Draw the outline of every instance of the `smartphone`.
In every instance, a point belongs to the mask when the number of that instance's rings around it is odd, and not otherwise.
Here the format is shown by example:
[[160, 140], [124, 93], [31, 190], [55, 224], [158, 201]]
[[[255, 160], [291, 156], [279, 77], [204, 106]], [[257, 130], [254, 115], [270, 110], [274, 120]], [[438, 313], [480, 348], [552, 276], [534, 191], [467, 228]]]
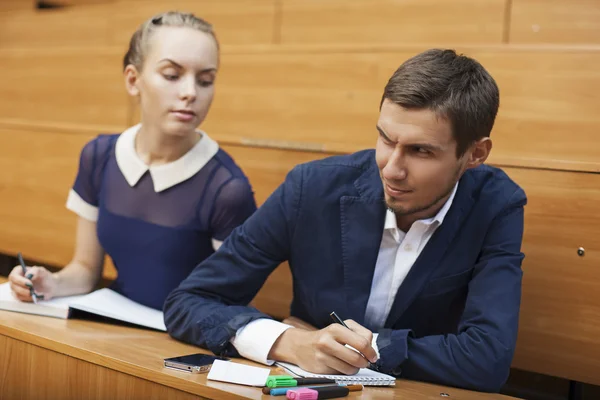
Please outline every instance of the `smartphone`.
[[203, 354], [197, 353], [199, 354], [194, 354], [164, 359], [164, 367], [172, 369], [192, 373], [205, 373], [209, 371], [214, 361], [217, 360], [230, 361], [226, 358]]

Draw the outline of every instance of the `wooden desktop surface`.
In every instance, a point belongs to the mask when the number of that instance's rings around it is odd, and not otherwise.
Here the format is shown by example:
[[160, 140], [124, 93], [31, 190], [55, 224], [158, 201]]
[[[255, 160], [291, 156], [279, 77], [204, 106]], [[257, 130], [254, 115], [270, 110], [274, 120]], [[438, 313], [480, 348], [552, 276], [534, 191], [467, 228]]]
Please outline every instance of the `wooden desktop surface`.
[[[163, 332], [114, 324], [75, 319], [65, 320], [5, 311], [0, 312], [0, 392], [8, 398], [63, 399], [71, 398], [190, 399], [206, 398], [213, 399], [267, 399], [272, 397], [261, 394], [261, 389], [206, 380], [206, 374], [187, 374], [163, 368], [163, 358], [199, 352], [209, 353], [202, 349], [176, 341]], [[496, 394], [486, 394], [412, 381], [398, 380], [395, 387], [369, 387], [360, 392], [351, 393], [350, 398], [371, 399], [442, 399], [448, 393], [450, 399], [509, 399], [509, 397]], [[253, 365], [257, 365], [247, 360], [238, 359], [234, 361]], [[282, 373], [274, 368], [274, 374]]]

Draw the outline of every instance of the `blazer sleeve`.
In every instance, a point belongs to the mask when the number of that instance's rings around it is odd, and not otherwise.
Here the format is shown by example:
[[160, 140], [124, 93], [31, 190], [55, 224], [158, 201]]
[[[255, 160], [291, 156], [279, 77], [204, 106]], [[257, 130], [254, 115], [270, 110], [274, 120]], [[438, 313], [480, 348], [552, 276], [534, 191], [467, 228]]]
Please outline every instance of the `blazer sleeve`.
[[429, 381], [483, 391], [498, 392], [508, 377], [516, 343], [521, 293], [522, 272], [521, 265], [524, 255], [520, 252], [523, 234], [525, 194], [519, 187], [511, 196], [502, 213], [495, 217], [485, 238], [480, 256], [474, 268], [473, 277], [469, 284], [465, 308], [458, 326], [457, 334], [438, 335], [415, 338], [410, 330], [382, 330], [376, 340], [381, 355], [377, 365], [381, 371], [412, 379]]
[[227, 238], [217, 252], [197, 266], [188, 277], [167, 298], [164, 305], [164, 317], [168, 332], [175, 338], [189, 343], [207, 348], [217, 354], [234, 356], [238, 353], [229, 341], [239, 328], [256, 319], [271, 317], [248, 305], [262, 286], [270, 273], [280, 264], [289, 258], [290, 246], [298, 213], [302, 187], [302, 166], [298, 166], [288, 174], [284, 182], [244, 224], [236, 228]]

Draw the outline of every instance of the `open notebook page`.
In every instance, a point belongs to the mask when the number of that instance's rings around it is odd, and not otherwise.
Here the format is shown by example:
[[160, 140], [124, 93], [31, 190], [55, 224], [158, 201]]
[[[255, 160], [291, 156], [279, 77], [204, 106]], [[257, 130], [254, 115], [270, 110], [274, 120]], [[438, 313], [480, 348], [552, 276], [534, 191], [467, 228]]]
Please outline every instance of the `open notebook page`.
[[91, 293], [74, 302], [70, 302], [70, 307], [76, 309], [131, 323], [163, 331], [166, 331], [163, 314], [162, 312], [140, 304], [129, 299], [108, 288], [104, 288]]
[[35, 304], [31, 302], [24, 302], [20, 301], [13, 296], [10, 289], [10, 285], [8, 282], [0, 285], [0, 309], [18, 312], [67, 319], [69, 314], [69, 304], [84, 297], [85, 295], [72, 296], [57, 298], [46, 301], [42, 300]]
[[367, 386], [390, 386], [395, 385], [395, 378], [392, 376], [368, 369], [364, 368], [359, 370], [358, 374], [352, 375], [327, 375], [310, 373], [295, 365], [282, 362], [276, 362], [276, 365], [280, 366], [295, 375], [301, 377], [321, 377], [335, 380], [337, 383], [350, 384], [361, 384]]

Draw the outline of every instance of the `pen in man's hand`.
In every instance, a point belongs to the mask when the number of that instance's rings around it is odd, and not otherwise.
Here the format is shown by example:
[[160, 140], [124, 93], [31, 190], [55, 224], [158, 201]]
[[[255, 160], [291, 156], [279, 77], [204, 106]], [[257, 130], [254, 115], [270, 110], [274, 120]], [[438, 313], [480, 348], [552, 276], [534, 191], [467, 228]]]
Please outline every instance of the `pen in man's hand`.
[[[334, 311], [330, 313], [330, 316], [334, 322], [340, 324], [346, 328], [350, 330], [351, 330], [337, 314]], [[357, 350], [357, 351], [368, 363], [368, 368], [373, 368], [376, 366], [370, 362], [364, 354]]]
[[[27, 272], [26, 267], [26, 265], [24, 261], [21, 253], [19, 252], [17, 255], [18, 260], [22, 268], [24, 277], [26, 277]], [[31, 288], [30, 286], [29, 290], [34, 303], [37, 304], [37, 296], [32, 286]]]

